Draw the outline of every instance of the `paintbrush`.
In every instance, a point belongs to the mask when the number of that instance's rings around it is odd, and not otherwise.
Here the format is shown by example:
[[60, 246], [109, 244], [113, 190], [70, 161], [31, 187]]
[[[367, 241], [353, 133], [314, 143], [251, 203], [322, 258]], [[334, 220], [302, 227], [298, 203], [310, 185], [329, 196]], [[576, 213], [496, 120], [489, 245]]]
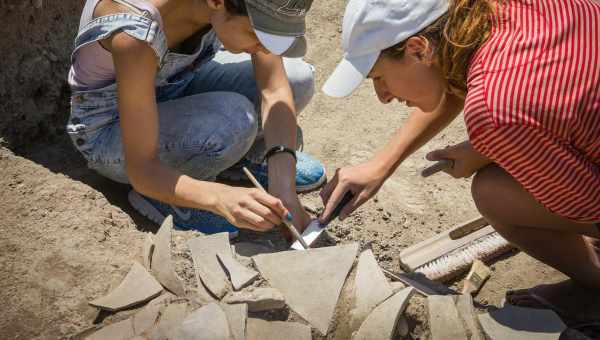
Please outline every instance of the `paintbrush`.
[[[309, 247], [303, 239], [297, 230], [291, 223], [287, 218], [282, 218], [284, 224], [288, 229], [296, 240], [301, 244], [304, 249], [308, 249]], [[264, 188], [256, 179], [249, 170], [245, 167], [243, 167], [243, 170], [246, 175], [256, 188], [261, 190], [266, 193], [268, 192], [264, 189]]]

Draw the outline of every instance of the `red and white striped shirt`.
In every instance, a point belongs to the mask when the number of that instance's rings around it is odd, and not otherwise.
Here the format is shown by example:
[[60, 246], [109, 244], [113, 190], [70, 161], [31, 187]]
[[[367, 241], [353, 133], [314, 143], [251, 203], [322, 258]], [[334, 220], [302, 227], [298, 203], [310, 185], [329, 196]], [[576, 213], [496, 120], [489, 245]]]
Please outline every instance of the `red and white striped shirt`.
[[475, 148], [507, 171], [529, 192], [550, 211], [567, 218], [584, 222], [600, 221], [600, 4], [591, 0], [511, 0], [503, 2], [502, 9], [495, 19], [490, 38], [473, 56], [468, 74], [466, 100], [464, 114], [471, 143]]

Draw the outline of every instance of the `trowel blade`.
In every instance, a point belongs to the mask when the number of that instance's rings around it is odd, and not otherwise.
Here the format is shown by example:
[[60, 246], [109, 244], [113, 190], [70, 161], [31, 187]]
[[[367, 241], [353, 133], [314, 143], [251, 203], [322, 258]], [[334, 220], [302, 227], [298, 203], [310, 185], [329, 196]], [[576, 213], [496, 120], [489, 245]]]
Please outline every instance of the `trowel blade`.
[[[301, 235], [303, 239], [309, 247], [314, 243], [325, 229], [325, 226], [320, 223], [318, 219], [311, 221], [311, 222]], [[300, 242], [297, 240], [291, 245], [291, 249], [300, 250], [304, 250]]]

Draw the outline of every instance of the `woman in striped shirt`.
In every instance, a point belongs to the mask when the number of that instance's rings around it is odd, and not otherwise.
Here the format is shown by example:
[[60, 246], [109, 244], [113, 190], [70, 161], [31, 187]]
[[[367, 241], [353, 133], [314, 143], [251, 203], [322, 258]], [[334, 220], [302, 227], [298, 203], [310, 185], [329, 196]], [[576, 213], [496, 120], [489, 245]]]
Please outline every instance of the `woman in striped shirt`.
[[366, 78], [372, 79], [375, 91], [382, 103], [389, 103], [395, 99], [417, 108], [386, 146], [366, 163], [340, 169], [321, 194], [326, 206], [323, 219], [328, 219], [333, 209], [348, 190], [354, 192], [354, 198], [341, 212], [342, 219], [374, 195], [403, 160], [442, 130], [463, 111], [470, 140], [454, 146], [432, 152], [427, 157], [431, 160], [452, 159], [454, 166], [446, 172], [455, 177], [468, 177], [476, 173], [472, 183], [472, 195], [479, 210], [501, 235], [530, 255], [568, 275], [572, 280], [507, 294], [507, 302], [533, 307], [552, 308], [568, 320], [579, 320], [599, 316], [600, 303], [600, 262], [595, 244], [600, 235], [600, 59], [600, 4], [591, 0], [506, 0], [501, 3], [489, 0], [457, 0], [391, 1], [351, 0], [346, 10], [343, 31], [344, 58], [325, 85], [323, 90], [330, 95], [340, 97], [348, 95]]

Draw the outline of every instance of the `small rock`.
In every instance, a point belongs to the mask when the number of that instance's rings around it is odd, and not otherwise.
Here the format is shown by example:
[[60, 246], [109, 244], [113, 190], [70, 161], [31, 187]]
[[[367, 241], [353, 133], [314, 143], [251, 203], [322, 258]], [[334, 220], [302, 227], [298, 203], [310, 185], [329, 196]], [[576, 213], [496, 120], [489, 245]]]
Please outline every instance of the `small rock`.
[[273, 288], [257, 288], [251, 291], [234, 292], [224, 298], [223, 302], [231, 304], [244, 303], [248, 303], [248, 311], [252, 312], [256, 312], [268, 310], [279, 309], [285, 307], [285, 300], [281, 292]]

